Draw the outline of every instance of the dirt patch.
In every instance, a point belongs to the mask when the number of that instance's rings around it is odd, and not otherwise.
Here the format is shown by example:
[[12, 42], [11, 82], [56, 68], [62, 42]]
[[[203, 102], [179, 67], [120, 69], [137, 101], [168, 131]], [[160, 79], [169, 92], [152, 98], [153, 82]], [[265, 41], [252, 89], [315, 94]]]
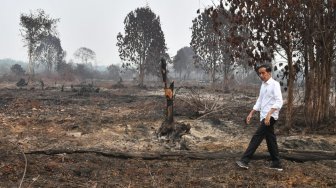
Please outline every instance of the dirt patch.
[[[252, 161], [250, 170], [241, 170], [236, 167], [235, 162], [247, 146], [248, 142], [256, 128], [258, 117], [253, 118], [253, 125], [245, 125], [243, 121], [253, 104], [256, 97], [242, 93], [224, 93], [218, 92], [214, 94], [221, 97], [219, 103], [225, 105], [223, 109], [215, 113], [201, 117], [198, 111], [187, 103], [183, 97], [187, 93], [180, 92], [175, 101], [175, 121], [191, 125], [190, 133], [182, 137], [181, 143], [172, 143], [162, 138], [157, 137], [156, 132], [163, 121], [165, 101], [161, 88], [152, 88], [142, 89], [126, 86], [122, 88], [108, 89], [100, 88], [99, 92], [92, 92], [81, 95], [66, 89], [63, 93], [58, 89], [38, 90], [0, 89], [0, 187], [7, 187], [18, 186], [21, 181], [25, 167], [27, 168], [22, 187], [97, 187], [229, 187], [233, 186], [250, 187], [331, 187], [336, 186], [335, 178], [336, 160], [314, 161], [299, 163], [293, 161], [283, 160], [285, 171], [281, 173], [267, 169], [268, 158]], [[327, 135], [309, 134], [304, 135], [296, 134], [279, 134], [278, 138], [281, 149], [315, 150], [336, 151], [336, 139], [334, 134]], [[218, 152], [224, 157], [214, 157], [208, 160], [190, 157], [186, 154], [207, 153]], [[172, 152], [176, 155], [159, 158], [142, 158], [140, 154], [162, 154]], [[257, 152], [264, 154], [267, 150], [266, 143], [262, 143]], [[199, 88], [206, 98], [214, 93], [203, 88]], [[33, 151], [74, 151], [61, 153], [38, 153]], [[125, 153], [133, 153], [132, 157], [120, 157]], [[116, 156], [106, 155], [106, 152], [115, 152]], [[27, 165], [25, 165], [24, 155], [27, 159]], [[278, 126], [281, 127], [281, 119]]]

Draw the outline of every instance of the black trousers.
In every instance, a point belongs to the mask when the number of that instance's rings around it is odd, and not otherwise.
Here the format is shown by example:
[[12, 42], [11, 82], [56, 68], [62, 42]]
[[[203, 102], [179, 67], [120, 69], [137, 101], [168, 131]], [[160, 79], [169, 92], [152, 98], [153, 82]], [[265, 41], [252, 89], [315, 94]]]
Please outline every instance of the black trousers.
[[274, 132], [274, 125], [277, 121], [272, 117], [271, 117], [269, 126], [266, 126], [264, 122], [265, 119], [262, 120], [257, 130], [253, 136], [250, 142], [248, 147], [244, 153], [241, 159], [243, 161], [247, 163], [249, 162], [252, 156], [263, 140], [264, 138], [266, 139], [267, 147], [271, 157], [273, 164], [280, 164], [280, 160], [279, 156], [278, 147], [276, 139], [276, 136]]

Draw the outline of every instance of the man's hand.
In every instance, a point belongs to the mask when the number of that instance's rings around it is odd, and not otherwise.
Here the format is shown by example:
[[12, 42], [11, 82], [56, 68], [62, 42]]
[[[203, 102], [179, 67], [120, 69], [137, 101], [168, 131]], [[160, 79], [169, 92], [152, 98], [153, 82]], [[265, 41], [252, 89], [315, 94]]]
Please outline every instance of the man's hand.
[[265, 125], [268, 126], [270, 125], [271, 114], [268, 113], [264, 121]]
[[247, 117], [246, 120], [246, 124], [250, 124], [251, 120], [252, 117], [255, 111], [256, 110], [251, 110], [251, 111]]
[[266, 117], [264, 121], [265, 125], [267, 126], [271, 125], [270, 124], [271, 115], [278, 109], [272, 108], [270, 108], [272, 109], [268, 112]]
[[246, 119], [246, 124], [250, 124], [250, 123], [252, 116], [253, 115], [249, 114]]

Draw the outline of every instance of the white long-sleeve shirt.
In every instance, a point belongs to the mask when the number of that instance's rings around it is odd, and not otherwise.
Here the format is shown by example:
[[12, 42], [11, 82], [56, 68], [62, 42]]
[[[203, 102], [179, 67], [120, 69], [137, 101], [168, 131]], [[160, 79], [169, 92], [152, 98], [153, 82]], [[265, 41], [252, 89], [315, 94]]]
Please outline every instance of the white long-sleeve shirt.
[[271, 116], [276, 120], [277, 120], [279, 116], [279, 112], [283, 104], [283, 100], [280, 86], [279, 82], [275, 81], [272, 77], [266, 82], [262, 82], [262, 84], [260, 90], [259, 96], [255, 105], [254, 105], [253, 109], [257, 111], [260, 111], [260, 121], [261, 121], [266, 117], [268, 112], [273, 108], [277, 109]]

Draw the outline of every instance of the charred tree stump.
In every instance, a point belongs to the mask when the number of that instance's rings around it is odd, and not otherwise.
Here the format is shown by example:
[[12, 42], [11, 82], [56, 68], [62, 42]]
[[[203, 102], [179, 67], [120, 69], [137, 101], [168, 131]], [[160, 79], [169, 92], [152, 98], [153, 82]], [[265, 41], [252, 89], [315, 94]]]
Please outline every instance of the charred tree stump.
[[161, 125], [157, 133], [158, 137], [165, 136], [167, 136], [170, 140], [174, 141], [178, 141], [185, 134], [189, 133], [190, 129], [190, 125], [187, 125], [183, 123], [178, 123], [174, 122], [174, 81], [170, 83], [170, 85], [168, 88], [167, 85], [168, 81], [167, 76], [167, 71], [166, 67], [167, 65], [165, 59], [161, 58], [161, 73], [163, 78], [164, 86], [164, 91], [166, 99], [166, 114], [164, 122]]
[[164, 87], [165, 92], [165, 96], [167, 101], [166, 110], [166, 121], [170, 124], [172, 124], [174, 122], [173, 109], [174, 105], [173, 107], [174, 101], [173, 97], [174, 86], [174, 82], [172, 82], [169, 87], [169, 88], [166, 87], [166, 83], [165, 85], [165, 89]]
[[16, 86], [20, 88], [21, 90], [22, 88], [23, 87], [28, 85], [28, 82], [25, 81], [25, 79], [21, 78], [16, 84]]

